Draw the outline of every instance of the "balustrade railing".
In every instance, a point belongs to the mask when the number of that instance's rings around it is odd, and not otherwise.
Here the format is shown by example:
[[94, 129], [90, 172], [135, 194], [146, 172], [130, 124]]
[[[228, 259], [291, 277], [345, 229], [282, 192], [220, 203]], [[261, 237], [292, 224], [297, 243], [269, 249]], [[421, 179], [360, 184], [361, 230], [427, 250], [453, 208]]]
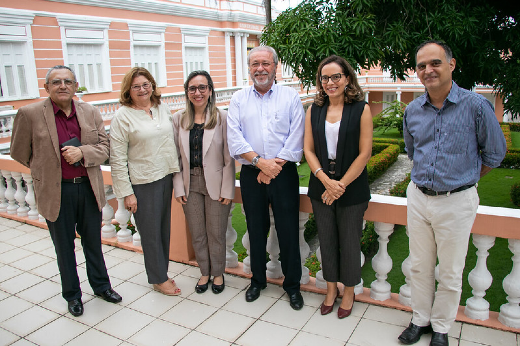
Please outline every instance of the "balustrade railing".
[[[486, 291], [490, 286], [493, 279], [487, 267], [489, 249], [493, 246], [496, 237], [507, 238], [512, 255], [512, 270], [503, 281], [503, 288], [507, 296], [507, 303], [502, 305], [498, 314], [498, 321], [509, 328], [520, 328], [520, 231], [520, 210], [513, 209], [479, 206], [475, 223], [472, 231], [474, 244], [477, 249], [477, 263], [469, 275], [469, 284], [472, 289], [473, 296], [467, 300], [464, 312], [467, 318], [475, 320], [486, 320], [490, 318], [489, 304], [485, 298]], [[374, 221], [375, 231], [378, 235], [379, 249], [371, 262], [377, 278], [370, 285], [370, 298], [376, 301], [385, 301], [391, 298], [391, 286], [386, 277], [394, 265], [386, 247], [396, 224], [406, 224], [406, 198], [377, 195], [373, 194], [364, 220]], [[29, 170], [15, 162], [8, 155], [0, 155], [0, 215], [8, 217], [12, 215], [25, 220], [38, 220], [44, 222], [37, 210], [31, 176]], [[119, 247], [126, 243], [140, 247], [140, 238], [138, 230], [133, 234], [127, 226], [132, 216], [124, 207], [123, 200], [118, 199], [116, 212], [108, 202], [102, 210], [103, 215], [102, 238], [116, 238]], [[310, 202], [306, 196], [307, 188], [301, 187], [300, 192], [300, 216], [299, 220], [300, 238], [300, 249], [302, 257], [302, 284], [312, 284], [319, 288], [326, 288], [321, 271], [316, 274], [316, 279], [311, 280], [308, 269], [304, 265], [304, 259], [310, 254], [309, 246], [304, 239], [304, 225], [312, 211]], [[267, 266], [267, 277], [273, 279], [282, 278], [281, 265], [279, 259], [279, 248], [274, 223], [271, 219], [271, 227], [266, 250], [270, 256]], [[240, 268], [245, 275], [250, 273], [249, 257], [243, 259], [243, 264], [239, 267], [238, 254], [232, 249], [238, 235], [232, 226], [230, 212], [226, 237], [226, 267], [231, 268]], [[405, 284], [400, 287], [398, 301], [403, 306], [410, 306], [410, 288], [408, 284], [410, 275], [410, 262], [408, 257], [402, 264], [402, 271], [405, 277]], [[111, 183], [110, 167], [102, 166], [105, 182]], [[115, 199], [110, 185], [105, 185], [105, 190], [108, 201]], [[241, 241], [249, 255], [249, 239], [247, 231]], [[241, 203], [239, 182], [237, 181], [237, 196], [234, 202]], [[356, 294], [364, 293], [363, 283], [355, 287]], [[321, 255], [319, 247], [316, 255], [321, 262]], [[121, 229], [117, 232], [113, 224], [118, 224]], [[360, 253], [363, 264], [365, 257]]]

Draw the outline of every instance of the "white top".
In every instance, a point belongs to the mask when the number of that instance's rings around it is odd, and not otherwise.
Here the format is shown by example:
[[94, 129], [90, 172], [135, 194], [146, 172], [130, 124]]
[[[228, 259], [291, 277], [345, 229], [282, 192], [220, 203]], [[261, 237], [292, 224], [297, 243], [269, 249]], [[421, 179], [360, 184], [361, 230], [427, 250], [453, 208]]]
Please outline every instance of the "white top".
[[124, 106], [118, 110], [111, 121], [110, 134], [110, 161], [114, 192], [117, 198], [122, 198], [134, 193], [131, 185], [151, 183], [160, 179], [171, 173], [179, 171], [178, 157], [175, 144], [171, 113], [165, 104], [161, 104], [157, 107], [151, 107], [152, 117], [142, 110], [136, 110], [130, 107]]
[[328, 158], [332, 160], [336, 158], [337, 146], [339, 135], [339, 130], [341, 121], [338, 121], [334, 123], [331, 123], [327, 121], [325, 121], [325, 133], [328, 152]]

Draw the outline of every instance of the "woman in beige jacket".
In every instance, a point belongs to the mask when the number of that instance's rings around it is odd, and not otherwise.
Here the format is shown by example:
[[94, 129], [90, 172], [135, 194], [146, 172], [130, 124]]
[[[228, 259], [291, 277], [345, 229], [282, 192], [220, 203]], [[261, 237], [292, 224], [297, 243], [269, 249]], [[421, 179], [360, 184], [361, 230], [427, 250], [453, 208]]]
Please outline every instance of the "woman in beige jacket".
[[175, 198], [183, 207], [191, 235], [196, 257], [202, 275], [195, 287], [196, 293], [205, 293], [213, 275], [212, 291], [216, 294], [221, 293], [225, 286], [224, 282], [226, 233], [228, 218], [235, 189], [235, 164], [229, 153], [227, 142], [227, 112], [216, 108], [216, 97], [212, 79], [206, 71], [193, 71], [188, 77], [184, 85], [187, 102], [186, 109], [175, 113], [173, 117], [174, 136], [182, 171], [175, 174], [173, 180]]

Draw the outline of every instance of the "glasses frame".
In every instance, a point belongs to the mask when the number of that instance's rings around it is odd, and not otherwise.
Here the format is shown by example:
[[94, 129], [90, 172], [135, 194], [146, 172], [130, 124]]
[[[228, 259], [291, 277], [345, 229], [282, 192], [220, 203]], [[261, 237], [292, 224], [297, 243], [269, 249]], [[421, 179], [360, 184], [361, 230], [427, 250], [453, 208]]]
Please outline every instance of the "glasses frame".
[[66, 85], [64, 86], [71, 86], [77, 83], [75, 82], [77, 81], [70, 79], [54, 79], [49, 82], [49, 84], [55, 87], [59, 87], [64, 84]]
[[256, 69], [260, 67], [260, 65], [265, 69], [269, 68], [270, 66], [274, 64], [274, 62], [266, 62], [258, 63], [260, 62], [255, 62], [251, 64], [250, 63], [250, 67], [254, 69]]
[[209, 88], [210, 87], [209, 84], [200, 84], [197, 86], [191, 86], [187, 88], [187, 92], [190, 94], [195, 94], [197, 89], [202, 94], [206, 92]]
[[141, 85], [133, 85], [129, 88], [132, 90], [137, 92], [141, 90], [142, 87], [145, 90], [149, 90], [154, 85], [150, 82], [146, 82]]
[[319, 78], [322, 84], [326, 84], [328, 83], [330, 79], [335, 83], [339, 82], [342, 79], [340, 78], [346, 74], [342, 73], [338, 73], [330, 76], [325, 75], [321, 75], [320, 78]]

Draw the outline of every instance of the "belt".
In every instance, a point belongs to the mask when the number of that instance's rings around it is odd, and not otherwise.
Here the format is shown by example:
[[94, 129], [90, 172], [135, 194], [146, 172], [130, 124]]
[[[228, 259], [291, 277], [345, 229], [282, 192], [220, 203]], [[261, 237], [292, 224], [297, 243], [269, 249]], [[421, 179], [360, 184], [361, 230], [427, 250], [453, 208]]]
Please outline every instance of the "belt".
[[62, 179], [62, 182], [65, 183], [73, 183], [78, 184], [76, 183], [81, 183], [89, 181], [89, 180], [88, 176], [80, 176], [82, 177], [77, 177], [70, 179]]
[[329, 171], [328, 173], [332, 176], [334, 176], [336, 172], [336, 163], [335, 159], [330, 159], [328, 160], [329, 166]]
[[190, 174], [193, 175], [203, 175], [203, 167], [192, 167], [194, 168], [190, 168]]
[[426, 187], [416, 186], [420, 191], [426, 195], [431, 196], [449, 196], [450, 194], [463, 191], [475, 186], [474, 184], [470, 185], [465, 185], [450, 191], [435, 191]]

